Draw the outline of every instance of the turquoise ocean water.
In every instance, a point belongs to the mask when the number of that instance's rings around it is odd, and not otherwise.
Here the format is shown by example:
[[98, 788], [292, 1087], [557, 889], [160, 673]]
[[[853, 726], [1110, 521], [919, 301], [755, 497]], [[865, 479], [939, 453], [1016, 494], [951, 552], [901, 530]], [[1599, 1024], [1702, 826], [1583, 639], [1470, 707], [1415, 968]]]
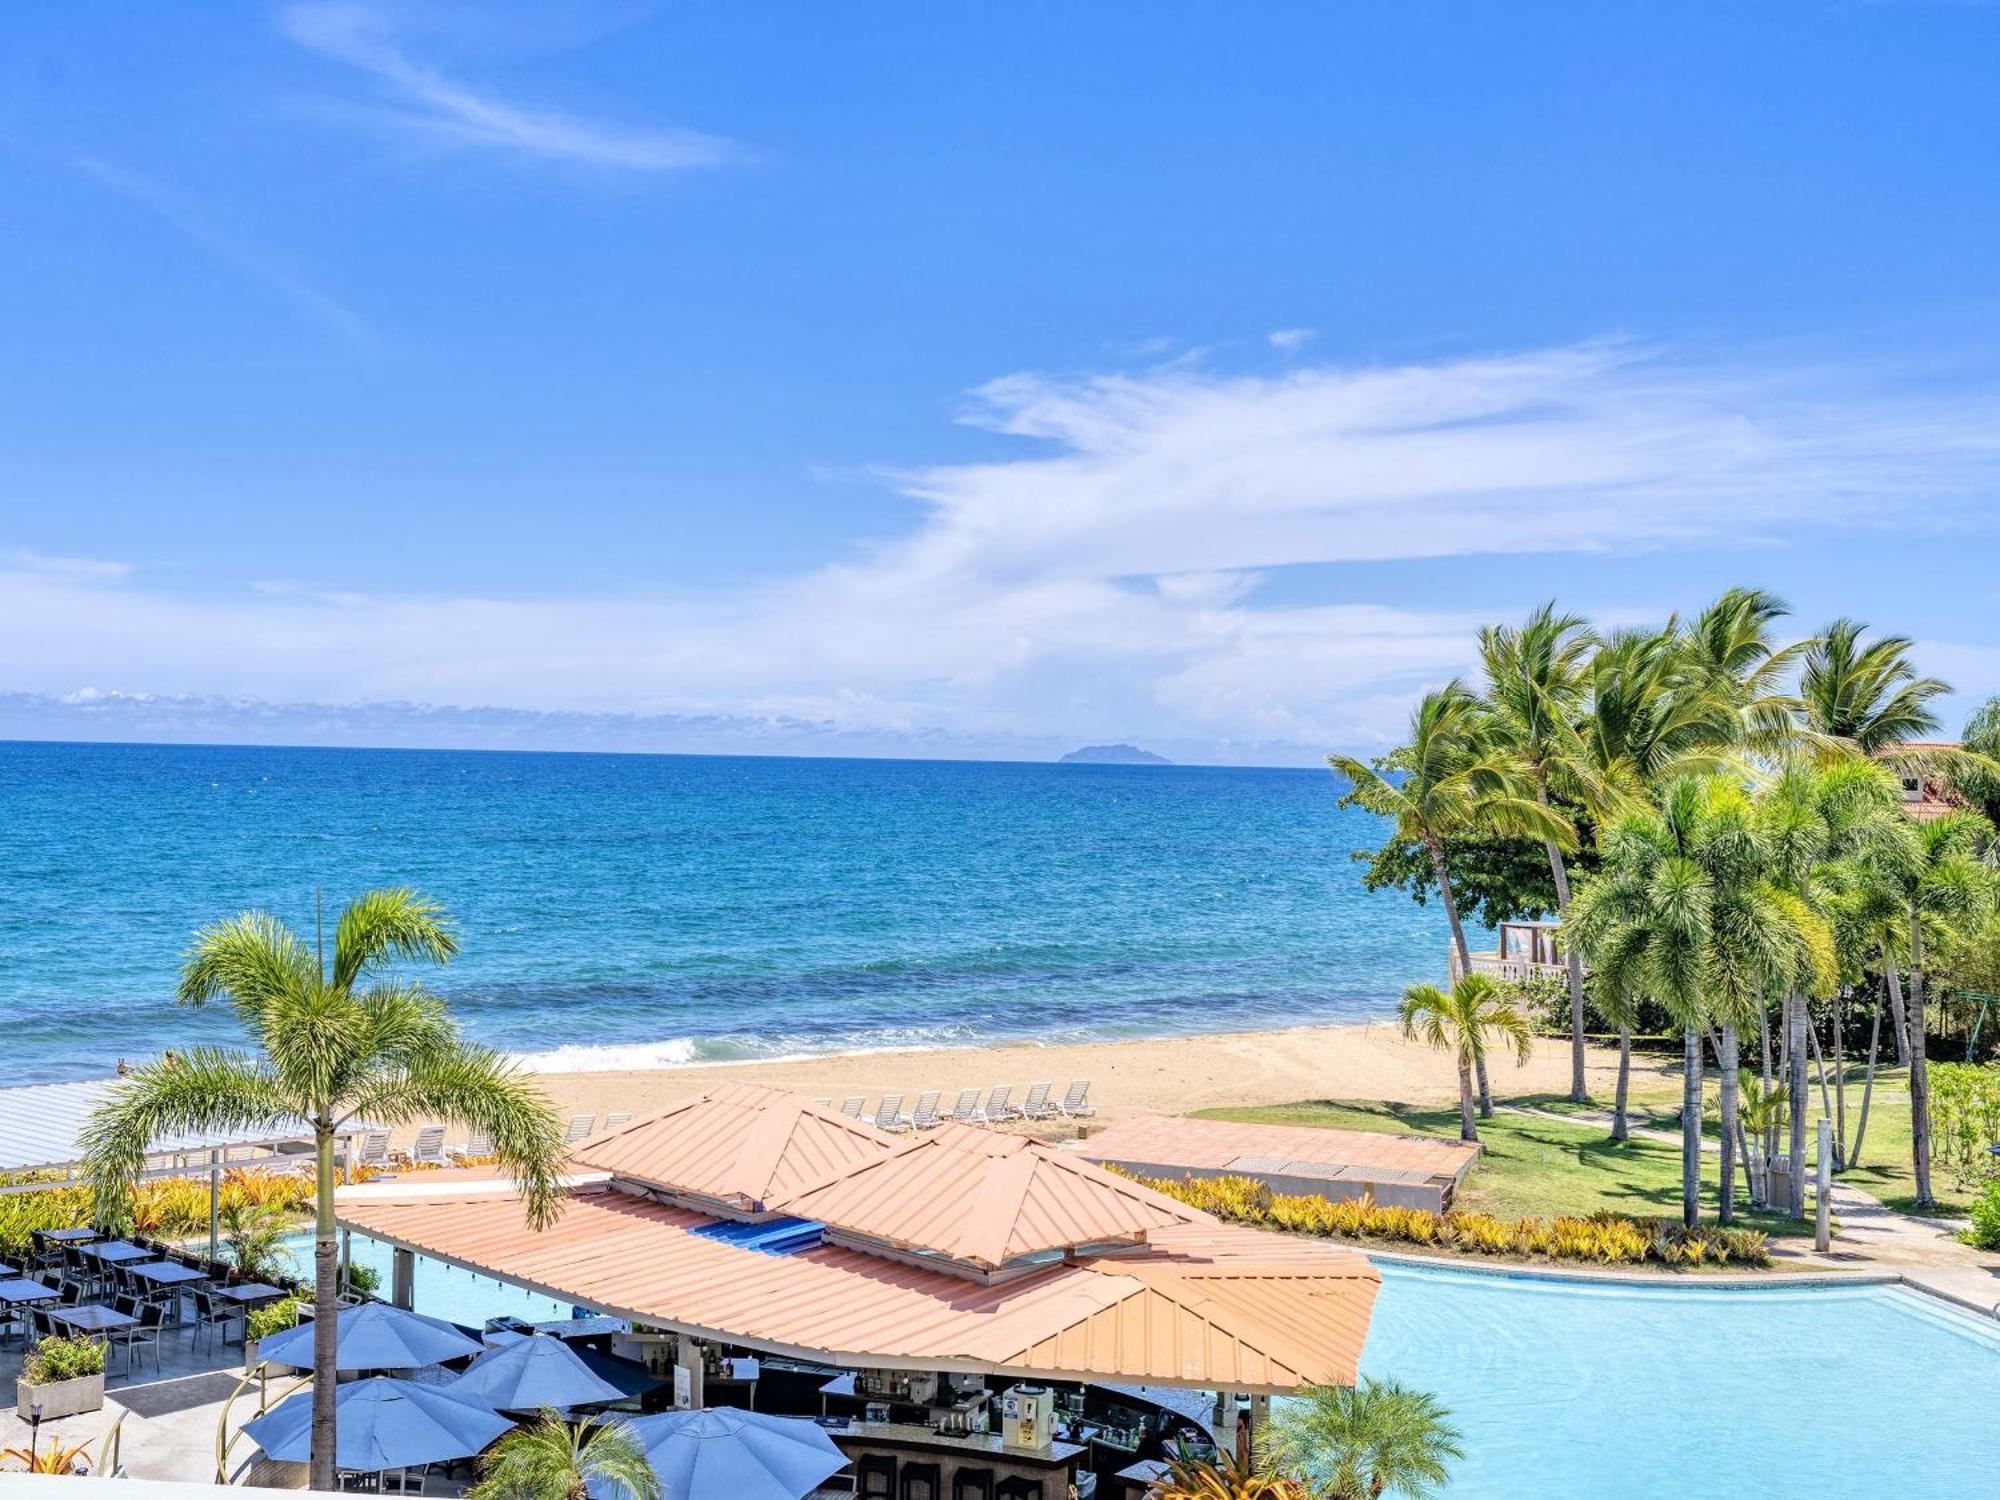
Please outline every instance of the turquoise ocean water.
[[427, 976], [479, 1039], [547, 1066], [609, 1067], [1029, 1038], [1060, 1040], [1283, 1026], [1383, 1015], [1404, 983], [1442, 973], [1442, 915], [1394, 895], [1366, 896], [1348, 854], [1380, 838], [1376, 819], [1336, 807], [1339, 785], [1326, 771], [835, 760], [0, 743], [0, 1082], [100, 1076], [120, 1058], [235, 1036], [227, 1010], [179, 1011], [170, 1000], [178, 957], [198, 924], [254, 905], [310, 931], [315, 883], [330, 901], [371, 884], [410, 883], [440, 897], [459, 923], [463, 954]]

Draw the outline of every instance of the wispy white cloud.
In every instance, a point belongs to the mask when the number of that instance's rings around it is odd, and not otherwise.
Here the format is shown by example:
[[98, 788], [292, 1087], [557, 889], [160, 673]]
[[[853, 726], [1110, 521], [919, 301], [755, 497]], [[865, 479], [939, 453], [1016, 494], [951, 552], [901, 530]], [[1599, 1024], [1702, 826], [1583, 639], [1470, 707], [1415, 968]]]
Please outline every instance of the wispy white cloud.
[[109, 190], [149, 211], [207, 253], [269, 286], [321, 324], [352, 344], [372, 344], [375, 335], [363, 318], [258, 247], [217, 227], [199, 208], [154, 179], [95, 157], [76, 157], [70, 164]]
[[58, 694], [86, 683], [162, 692], [337, 703], [397, 699], [561, 712], [730, 717], [820, 725], [933, 750], [1057, 744], [1066, 739], [1132, 738], [1180, 758], [1309, 760], [1327, 747], [1387, 740], [1418, 689], [1468, 665], [1475, 619], [1460, 610], [1404, 608], [1369, 595], [1352, 570], [1302, 603], [1270, 598], [1269, 572], [1299, 565], [1540, 551], [1576, 553], [1782, 537], [1795, 529], [1978, 521], [2000, 491], [2000, 392], [1972, 392], [1947, 401], [1809, 370], [1694, 365], [1630, 347], [1591, 345], [1413, 365], [1303, 368], [1281, 375], [1234, 375], [1187, 367], [1063, 378], [1021, 374], [985, 386], [969, 420], [1022, 441], [1018, 457], [908, 471], [894, 481], [919, 508], [912, 530], [853, 559], [744, 589], [589, 600], [382, 596], [335, 589], [188, 596], [121, 581], [0, 568], [0, 658], [20, 665], [2, 687]]
[[76, 580], [101, 582], [122, 580], [134, 573], [134, 565], [128, 562], [91, 558], [48, 555], [31, 549], [16, 547], [0, 553], [0, 567]]
[[1308, 328], [1288, 328], [1271, 332], [1267, 336], [1267, 341], [1271, 348], [1281, 353], [1289, 354], [1298, 352], [1314, 336], [1315, 330]]
[[608, 124], [551, 109], [522, 106], [455, 80], [412, 56], [397, 30], [398, 10], [357, 0], [314, 0], [289, 6], [280, 15], [285, 34], [303, 48], [364, 73], [385, 102], [363, 108], [363, 116], [377, 124], [449, 146], [498, 149], [526, 156], [621, 170], [656, 172], [715, 166], [741, 156], [738, 147], [724, 138], [681, 129]]

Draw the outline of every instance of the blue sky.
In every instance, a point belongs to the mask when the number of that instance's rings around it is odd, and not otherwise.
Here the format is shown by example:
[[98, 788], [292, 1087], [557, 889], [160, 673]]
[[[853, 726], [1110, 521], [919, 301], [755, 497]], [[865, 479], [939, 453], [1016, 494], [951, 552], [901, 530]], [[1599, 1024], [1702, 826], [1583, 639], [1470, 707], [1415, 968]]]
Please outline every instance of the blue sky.
[[1992, 558], [2000, 519], [2000, 217], [1991, 80], [2000, 64], [2000, 4], [889, 6], [17, 3], [0, 11], [0, 695], [0, 734], [1021, 755], [1128, 737], [1188, 759], [1298, 761], [1391, 736], [1413, 692], [1464, 664], [1473, 624], [1551, 595], [1608, 619], [1646, 619], [1745, 580], [1787, 593], [1806, 626], [1849, 612], [1914, 636], [1965, 706], [2000, 687]]

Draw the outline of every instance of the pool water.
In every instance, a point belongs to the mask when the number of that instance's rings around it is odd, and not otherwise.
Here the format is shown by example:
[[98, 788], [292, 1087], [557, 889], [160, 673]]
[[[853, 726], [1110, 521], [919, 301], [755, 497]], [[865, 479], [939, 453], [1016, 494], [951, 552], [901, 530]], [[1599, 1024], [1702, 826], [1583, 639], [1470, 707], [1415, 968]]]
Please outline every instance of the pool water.
[[1894, 1286], [1730, 1288], [1681, 1284], [1650, 1289], [1382, 1264], [1383, 1285], [1361, 1365], [1364, 1372], [1435, 1392], [1464, 1434], [1465, 1459], [1455, 1467], [1450, 1497], [1700, 1497], [1965, 1496], [2000, 1493], [2000, 1329]]
[[[571, 1305], [419, 1255], [416, 1259], [413, 1287], [415, 1310], [476, 1329], [491, 1317], [508, 1315], [534, 1322], [571, 1317]], [[351, 1256], [354, 1264], [371, 1267], [379, 1277], [380, 1295], [387, 1297], [391, 1282], [392, 1248], [385, 1243], [357, 1233], [352, 1236]], [[301, 1276], [310, 1278], [313, 1244], [310, 1232], [287, 1237], [283, 1248]]]

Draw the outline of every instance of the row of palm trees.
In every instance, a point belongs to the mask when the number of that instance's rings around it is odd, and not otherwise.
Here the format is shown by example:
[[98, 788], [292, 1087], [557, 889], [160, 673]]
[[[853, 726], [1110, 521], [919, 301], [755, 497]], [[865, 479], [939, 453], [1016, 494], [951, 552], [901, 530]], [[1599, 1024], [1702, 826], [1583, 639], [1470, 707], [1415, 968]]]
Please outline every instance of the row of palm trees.
[[[1329, 762], [1352, 783], [1345, 800], [1391, 819], [1391, 843], [1419, 867], [1418, 894], [1437, 889], [1462, 971], [1472, 970], [1456, 881], [1495, 869], [1494, 849], [1540, 848], [1549, 885], [1501, 893], [1519, 906], [1558, 914], [1566, 969], [1573, 1100], [1588, 1101], [1584, 1062], [1585, 998], [1619, 1026], [1620, 1054], [1612, 1133], [1626, 1137], [1631, 1031], [1642, 1002], [1665, 1008], [1683, 1034], [1684, 1217], [1697, 1216], [1705, 1046], [1720, 1071], [1723, 1220], [1732, 1217], [1738, 1159], [1757, 1190], [1741, 1114], [1739, 1055], [1744, 1036], [1756, 1036], [1763, 1075], [1753, 1101], [1766, 1116], [1777, 1060], [1788, 1122], [1786, 1211], [1802, 1215], [1809, 1054], [1817, 1045], [1807, 1006], [1879, 976], [1889, 999], [1899, 1064], [1908, 1066], [1917, 1203], [1932, 1202], [1923, 1003], [1926, 953], [1936, 940], [1992, 910], [1991, 825], [1970, 811], [1918, 823], [1903, 808], [1898, 770], [1985, 767], [1970, 751], [1910, 746], [1939, 728], [1933, 704], [1948, 686], [1915, 670], [1909, 640], [1842, 619], [1807, 639], [1778, 643], [1784, 604], [1763, 591], [1731, 589], [1693, 617], [1603, 633], [1551, 604], [1480, 635], [1481, 681], [1446, 683], [1415, 706], [1407, 744], [1372, 763], [1336, 754]], [[1482, 1032], [1513, 1041], [1506, 997], [1488, 990], [1466, 999], [1412, 991], [1405, 1029], [1483, 1008]], [[1464, 1047], [1486, 1108], [1483, 1045]]]

